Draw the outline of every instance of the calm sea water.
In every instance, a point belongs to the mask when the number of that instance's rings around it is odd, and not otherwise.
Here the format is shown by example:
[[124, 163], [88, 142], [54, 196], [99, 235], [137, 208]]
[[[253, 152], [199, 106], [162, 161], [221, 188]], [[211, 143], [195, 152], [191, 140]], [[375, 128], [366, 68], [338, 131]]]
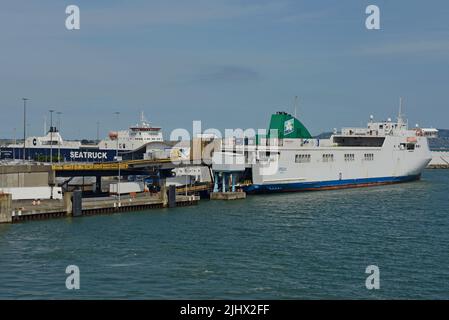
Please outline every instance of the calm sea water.
[[[182, 299], [318, 299], [326, 298], [377, 299], [391, 298], [449, 299], [449, 170], [427, 170], [420, 182], [370, 188], [261, 196], [252, 196], [245, 200], [230, 202], [202, 201], [198, 206], [192, 207], [70, 219], [59, 219], [0, 226], [0, 298], [37, 299], [87, 298]], [[69, 265], [78, 265], [81, 275], [81, 290], [70, 291], [65, 288], [65, 268]], [[365, 286], [365, 270], [368, 265], [377, 265], [380, 269], [380, 290], [367, 290]]]

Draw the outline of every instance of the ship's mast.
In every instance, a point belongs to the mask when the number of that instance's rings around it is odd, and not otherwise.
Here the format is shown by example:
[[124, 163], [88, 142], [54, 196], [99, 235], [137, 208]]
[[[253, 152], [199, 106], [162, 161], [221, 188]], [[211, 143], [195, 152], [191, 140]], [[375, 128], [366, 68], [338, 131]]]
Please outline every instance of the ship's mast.
[[398, 120], [398, 124], [400, 128], [403, 124], [404, 124], [402, 111], [403, 105], [403, 99], [401, 96], [399, 99], [399, 105]]
[[145, 111], [141, 111], [140, 124], [137, 125], [141, 127], [145, 127], [149, 126], [149, 122], [146, 118], [144, 112]]

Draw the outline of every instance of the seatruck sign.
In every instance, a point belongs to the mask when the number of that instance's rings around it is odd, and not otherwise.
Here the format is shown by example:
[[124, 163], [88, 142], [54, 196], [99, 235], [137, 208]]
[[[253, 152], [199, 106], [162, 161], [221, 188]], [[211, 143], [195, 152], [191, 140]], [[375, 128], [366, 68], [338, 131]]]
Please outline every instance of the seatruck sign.
[[107, 152], [99, 152], [81, 151], [71, 151], [70, 153], [70, 157], [71, 159], [76, 160], [83, 159], [83, 160], [87, 159], [102, 160], [106, 160], [108, 159], [108, 155]]

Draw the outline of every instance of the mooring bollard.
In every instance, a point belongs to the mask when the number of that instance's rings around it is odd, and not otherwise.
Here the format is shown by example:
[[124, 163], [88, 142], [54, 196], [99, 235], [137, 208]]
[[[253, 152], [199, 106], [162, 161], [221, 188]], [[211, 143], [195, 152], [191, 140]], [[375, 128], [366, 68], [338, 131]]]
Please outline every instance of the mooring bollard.
[[177, 207], [176, 206], [176, 187], [174, 185], [170, 185], [169, 187], [168, 198], [168, 204], [169, 208]]
[[12, 221], [12, 195], [10, 194], [0, 194], [0, 223], [11, 223]]
[[72, 216], [72, 201], [73, 193], [71, 192], [65, 192], [63, 196], [64, 207], [65, 213], [66, 211], [66, 216]]
[[72, 215], [73, 217], [77, 217], [82, 216], [82, 192], [80, 191], [75, 191], [73, 192], [72, 201]]

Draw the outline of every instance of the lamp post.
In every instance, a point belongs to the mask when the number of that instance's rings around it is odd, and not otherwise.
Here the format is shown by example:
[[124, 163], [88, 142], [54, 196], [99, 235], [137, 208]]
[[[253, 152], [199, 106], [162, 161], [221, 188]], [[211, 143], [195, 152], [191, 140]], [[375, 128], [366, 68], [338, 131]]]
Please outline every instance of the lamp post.
[[[62, 127], [61, 120], [61, 114], [63, 113], [58, 111], [57, 113], [58, 117], [58, 132], [61, 133], [61, 125]], [[58, 136], [58, 162], [60, 162], [61, 156], [61, 152], [60, 154], [61, 148], [61, 140]]]
[[116, 141], [117, 139], [116, 152], [116, 156], [118, 159], [119, 153], [119, 130], [118, 128], [119, 124], [119, 120], [120, 112], [114, 112], [115, 116], [116, 114], [117, 128], [117, 134]]
[[100, 133], [100, 122], [98, 121], [96, 122], [97, 128], [97, 137], [96, 135], [97, 139], [96, 138], [97, 145], [100, 141], [100, 137], [99, 139]]
[[185, 172], [186, 179], [185, 184], [186, 182], [185, 189], [185, 195], [187, 198], [188, 194], [188, 181], [187, 168]]
[[53, 129], [53, 112], [56, 110], [49, 110], [50, 114], [50, 148], [50, 163], [54, 162], [53, 161]]
[[[15, 128], [13, 129], [14, 133], [14, 144], [16, 147], [17, 143], [17, 140], [16, 135], [17, 129]], [[15, 149], [13, 149], [13, 160], [16, 160], [15, 151]]]
[[27, 161], [26, 160], [26, 123], [26, 104], [27, 100], [30, 100], [27, 98], [22, 98], [23, 102], [23, 111], [24, 109], [23, 116], [23, 127], [24, 125], [23, 134], [23, 162]]
[[117, 187], [118, 197], [118, 207], [122, 206], [121, 205], [121, 196], [120, 191], [121, 175], [120, 160], [119, 153], [119, 120], [120, 112], [115, 112], [114, 114], [116, 115], [117, 119], [117, 134], [116, 138], [117, 142], [116, 149], [116, 159], [118, 167], [118, 183]]

